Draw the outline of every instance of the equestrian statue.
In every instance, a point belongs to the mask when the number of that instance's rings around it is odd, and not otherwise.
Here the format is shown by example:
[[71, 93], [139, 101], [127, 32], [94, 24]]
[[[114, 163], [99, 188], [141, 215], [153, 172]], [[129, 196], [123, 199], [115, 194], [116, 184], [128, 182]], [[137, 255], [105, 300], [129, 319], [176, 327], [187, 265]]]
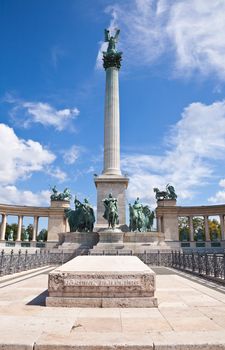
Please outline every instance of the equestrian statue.
[[139, 198], [138, 196], [133, 205], [129, 204], [130, 220], [130, 231], [136, 231], [143, 232], [150, 231], [153, 224], [154, 216], [154, 212], [150, 210], [151, 209], [147, 206], [148, 205], [144, 206], [139, 202]]
[[95, 219], [94, 212], [93, 208], [86, 197], [84, 200], [84, 203], [81, 203], [75, 196], [75, 200], [74, 202], [75, 206], [75, 210], [68, 208], [65, 209], [65, 217], [69, 219], [68, 220], [70, 228], [70, 232], [77, 232], [75, 231], [84, 232], [93, 232], [94, 225]]
[[119, 224], [119, 220], [118, 209], [117, 200], [115, 197], [114, 199], [111, 193], [110, 193], [107, 198], [103, 199], [103, 203], [105, 208], [104, 215], [103, 214], [104, 219], [108, 221], [108, 228], [110, 228], [110, 226], [113, 230], [115, 227], [115, 225]]

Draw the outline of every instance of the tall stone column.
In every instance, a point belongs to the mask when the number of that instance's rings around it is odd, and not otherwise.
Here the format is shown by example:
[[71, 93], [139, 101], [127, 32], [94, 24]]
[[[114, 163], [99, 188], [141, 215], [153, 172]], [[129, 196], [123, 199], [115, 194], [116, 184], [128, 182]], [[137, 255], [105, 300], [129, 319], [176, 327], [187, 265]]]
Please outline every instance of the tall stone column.
[[209, 227], [208, 222], [208, 216], [204, 216], [205, 230], [205, 237], [206, 241], [210, 241]]
[[117, 41], [119, 33], [117, 29], [115, 36], [110, 36], [109, 31], [105, 31], [106, 37], [106, 41], [109, 42], [107, 52], [103, 52], [103, 65], [106, 72], [105, 102], [104, 119], [104, 163], [102, 175], [95, 177], [94, 181], [97, 189], [97, 222], [95, 228], [107, 226], [107, 222], [103, 217], [104, 210], [103, 199], [108, 197], [109, 193], [112, 193], [113, 197], [117, 198], [118, 202], [119, 222], [121, 226], [126, 225], [126, 206], [125, 193], [128, 185], [129, 179], [121, 175], [120, 162], [120, 123], [119, 100], [119, 70], [121, 66], [122, 52], [117, 51], [115, 45]]
[[220, 219], [221, 233], [221, 239], [224, 240], [225, 240], [225, 230], [224, 219], [224, 215], [220, 215]]
[[38, 223], [39, 217], [35, 216], [34, 218], [33, 229], [32, 241], [35, 242], [37, 238], [38, 227]]
[[6, 214], [2, 214], [1, 230], [0, 231], [0, 239], [1, 241], [5, 241], [6, 227], [7, 220], [7, 216]]
[[21, 241], [21, 237], [22, 229], [23, 216], [19, 215], [18, 218], [18, 225], [17, 236], [16, 241], [19, 242]]
[[193, 220], [193, 216], [189, 216], [189, 227], [190, 237], [190, 241], [194, 241], [194, 233]]
[[117, 67], [107, 67], [106, 70], [106, 79], [105, 102], [105, 106], [104, 129], [104, 167], [103, 174], [114, 175], [121, 175], [120, 164], [120, 124], [119, 101], [119, 80], [118, 75], [119, 75]]

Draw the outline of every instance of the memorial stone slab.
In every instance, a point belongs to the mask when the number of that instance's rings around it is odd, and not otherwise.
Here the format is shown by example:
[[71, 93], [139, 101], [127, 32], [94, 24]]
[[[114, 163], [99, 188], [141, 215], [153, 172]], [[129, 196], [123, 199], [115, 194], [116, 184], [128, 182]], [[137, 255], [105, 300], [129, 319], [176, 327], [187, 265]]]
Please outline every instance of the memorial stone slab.
[[157, 300], [154, 296], [155, 288], [155, 273], [137, 257], [131, 256], [79, 256], [51, 272], [49, 274], [48, 289], [49, 295], [46, 299], [46, 306], [85, 307], [157, 307]]

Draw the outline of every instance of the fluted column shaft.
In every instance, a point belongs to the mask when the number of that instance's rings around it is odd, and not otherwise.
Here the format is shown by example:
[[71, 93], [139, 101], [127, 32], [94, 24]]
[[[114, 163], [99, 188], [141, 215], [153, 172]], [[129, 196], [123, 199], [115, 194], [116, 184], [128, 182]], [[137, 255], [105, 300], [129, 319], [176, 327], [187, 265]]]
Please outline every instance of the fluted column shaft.
[[6, 226], [7, 220], [7, 216], [6, 214], [2, 214], [1, 230], [0, 231], [0, 240], [3, 241], [5, 240]]
[[32, 241], [36, 241], [37, 238], [38, 224], [39, 217], [35, 216], [34, 218], [33, 229]]
[[17, 236], [16, 241], [21, 241], [22, 226], [23, 216], [19, 215], [21, 216], [18, 216], [18, 225]]
[[103, 174], [114, 175], [121, 175], [120, 164], [120, 124], [119, 101], [119, 81], [118, 77], [119, 73], [118, 68], [114, 67], [110, 67], [106, 69], [106, 80], [105, 103], [105, 109], [104, 132], [104, 167]]
[[194, 233], [193, 220], [193, 216], [189, 216], [189, 227], [190, 237], [190, 241], [194, 241]]
[[208, 216], [204, 216], [205, 228], [205, 237], [206, 241], [210, 241], [209, 227], [208, 220]]

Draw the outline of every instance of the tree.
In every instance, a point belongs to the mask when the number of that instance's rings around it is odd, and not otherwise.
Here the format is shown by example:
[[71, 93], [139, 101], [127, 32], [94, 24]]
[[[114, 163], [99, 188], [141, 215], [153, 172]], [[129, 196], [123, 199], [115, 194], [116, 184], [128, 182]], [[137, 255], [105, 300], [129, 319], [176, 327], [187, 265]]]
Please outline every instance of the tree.
[[208, 219], [209, 232], [211, 241], [219, 239], [221, 239], [221, 226], [219, 222], [215, 218], [212, 220]]
[[7, 222], [6, 227], [6, 234], [5, 239], [8, 240], [8, 237], [11, 230], [13, 231], [13, 238], [15, 241], [17, 237], [18, 225], [17, 223], [8, 224]]
[[202, 217], [194, 217], [193, 220], [194, 237], [195, 242], [196, 241], [201, 240], [205, 240], [205, 229], [204, 218]]
[[48, 232], [46, 229], [42, 229], [39, 233], [37, 237], [38, 241], [46, 241], [47, 240], [47, 236]]
[[190, 239], [190, 230], [189, 226], [188, 217], [179, 217], [178, 220], [179, 239], [181, 241], [189, 241]]

